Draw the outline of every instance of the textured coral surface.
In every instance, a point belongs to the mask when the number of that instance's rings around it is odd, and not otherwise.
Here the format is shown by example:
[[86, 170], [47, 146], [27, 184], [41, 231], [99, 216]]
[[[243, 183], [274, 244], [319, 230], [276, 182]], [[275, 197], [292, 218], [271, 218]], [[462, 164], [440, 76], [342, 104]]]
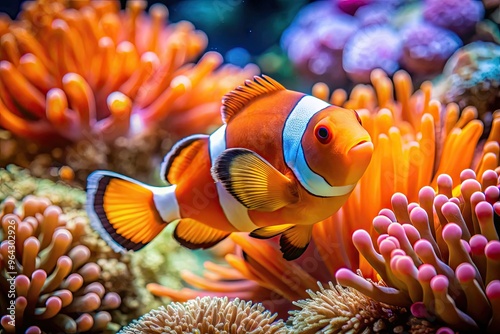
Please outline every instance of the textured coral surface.
[[252, 302], [246, 302], [237, 298], [231, 301], [226, 297], [222, 298], [216, 297], [198, 298], [182, 303], [172, 303], [166, 306], [153, 310], [123, 329], [119, 333], [125, 334], [154, 333], [171, 333], [176, 334], [187, 333], [200, 334], [204, 333], [219, 334], [228, 334], [247, 333], [251, 334], [266, 333], [272, 334], [277, 333], [285, 333], [284, 324], [281, 320], [276, 321], [276, 314], [273, 315], [260, 304], [252, 304]]
[[[7, 332], [19, 332], [24, 331], [31, 333], [46, 331], [71, 333], [84, 332], [99, 332], [106, 329], [112, 317], [106, 310], [114, 310], [120, 306], [121, 300], [117, 293], [107, 291], [98, 280], [102, 270], [98, 264], [90, 260], [91, 254], [90, 249], [78, 242], [85, 232], [85, 222], [78, 218], [69, 222], [63, 217], [61, 208], [51, 204], [48, 199], [28, 196], [23, 199], [22, 207], [16, 208], [14, 199], [8, 199], [3, 202], [3, 209], [1, 217], [2, 233], [0, 248], [2, 303], [4, 311], [8, 309], [13, 318], [8, 315], [1, 318], [1, 324]], [[15, 327], [10, 324], [11, 319], [15, 319]], [[15, 289], [13, 296], [7, 294]], [[14, 313], [8, 308], [14, 308]]]

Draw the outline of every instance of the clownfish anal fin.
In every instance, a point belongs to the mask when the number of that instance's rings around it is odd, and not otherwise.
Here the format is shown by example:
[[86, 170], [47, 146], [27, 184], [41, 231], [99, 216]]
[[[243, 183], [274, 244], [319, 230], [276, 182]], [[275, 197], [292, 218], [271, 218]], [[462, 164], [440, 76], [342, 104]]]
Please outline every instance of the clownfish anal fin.
[[232, 233], [212, 228], [193, 219], [187, 218], [182, 218], [178, 223], [173, 234], [175, 239], [183, 246], [192, 249], [204, 249], [212, 247], [224, 239]]
[[229, 119], [240, 111], [251, 101], [256, 98], [269, 93], [286, 89], [282, 85], [273, 79], [265, 75], [260, 76], [254, 76], [253, 81], [249, 80], [246, 80], [244, 85], [238, 87], [224, 96], [222, 102], [223, 104], [221, 110], [224, 123], [228, 123]]
[[171, 184], [177, 184], [181, 176], [189, 165], [190, 165], [208, 138], [208, 135], [193, 135], [183, 139], [176, 143], [165, 157], [161, 167], [161, 175], [163, 180]]
[[281, 235], [280, 242], [281, 249], [284, 258], [288, 261], [296, 259], [302, 255], [307, 248], [311, 238], [312, 234], [312, 225], [296, 225], [293, 227], [288, 229]]
[[269, 163], [256, 153], [250, 150], [241, 148], [232, 148], [224, 151], [216, 160], [212, 168], [212, 175], [215, 180], [221, 182], [225, 189], [247, 208], [251, 210], [264, 211], [271, 212], [279, 209], [287, 205], [295, 203], [299, 200], [298, 188], [296, 183], [284, 175], [276, 169]]
[[263, 227], [256, 229], [250, 233], [250, 236], [255, 238], [262, 239], [268, 239], [278, 235], [295, 226], [296, 225], [290, 224], [282, 224], [284, 225], [279, 225], [269, 226]]

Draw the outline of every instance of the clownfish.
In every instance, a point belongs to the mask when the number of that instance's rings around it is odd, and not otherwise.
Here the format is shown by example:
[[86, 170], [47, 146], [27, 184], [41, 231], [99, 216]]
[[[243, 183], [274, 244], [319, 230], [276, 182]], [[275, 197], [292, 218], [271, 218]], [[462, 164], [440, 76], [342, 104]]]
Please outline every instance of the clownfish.
[[119, 174], [106, 171], [95, 171], [88, 177], [87, 196], [87, 210], [92, 226], [115, 251], [139, 250], [151, 241], [169, 224], [176, 222], [174, 237], [180, 244], [191, 249], [210, 248], [234, 232], [248, 232], [255, 238], [270, 238], [281, 234], [280, 244], [283, 257], [288, 260], [296, 259], [305, 251], [311, 238], [313, 225], [334, 214], [345, 202], [368, 166], [373, 152], [373, 144], [356, 111], [334, 106], [312, 96], [286, 89], [279, 83], [266, 75], [255, 77], [224, 96], [221, 109], [223, 125], [211, 135], [193, 135], [178, 141], [164, 159], [161, 168], [162, 178], [171, 185], [164, 187], [153, 187]]

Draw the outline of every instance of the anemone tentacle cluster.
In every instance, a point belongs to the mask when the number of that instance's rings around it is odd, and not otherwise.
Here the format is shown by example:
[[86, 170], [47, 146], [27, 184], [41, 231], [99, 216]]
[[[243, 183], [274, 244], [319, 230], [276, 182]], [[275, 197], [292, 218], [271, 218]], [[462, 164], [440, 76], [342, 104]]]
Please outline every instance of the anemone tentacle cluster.
[[486, 170], [478, 182], [475, 172], [467, 168], [461, 174], [460, 197], [453, 197], [452, 179], [444, 173], [438, 177], [438, 192], [427, 186], [420, 190], [418, 203], [408, 203], [407, 197], [398, 192], [392, 196], [392, 210], [384, 209], [373, 221], [373, 227], [380, 234], [374, 246], [368, 231], [360, 230], [354, 232], [352, 239], [357, 249], [369, 262], [388, 286], [383, 288], [371, 284], [347, 269], [340, 269], [336, 274], [337, 282], [355, 288], [370, 297], [388, 304], [409, 308], [414, 316], [441, 321], [454, 330], [494, 332], [498, 329], [500, 314], [500, 245], [498, 233], [495, 228], [494, 217], [500, 215], [500, 190], [499, 175], [492, 170]]
[[188, 118], [203, 126], [219, 122], [219, 99], [227, 91], [251, 73], [253, 68], [243, 72], [229, 65], [216, 70], [223, 60], [218, 53], [208, 52], [197, 64], [188, 64], [201, 54], [207, 43], [207, 36], [187, 22], [167, 25], [168, 9], [160, 4], [152, 6], [148, 16], [143, 11], [147, 2], [139, 1], [129, 1], [126, 11], [120, 11], [118, 1], [70, 1], [67, 8], [62, 1], [25, 2], [19, 19], [13, 22], [2, 16], [0, 32], [2, 55], [0, 66], [1, 75], [2, 126], [21, 136], [41, 140], [55, 140], [66, 139], [74, 142], [86, 135], [99, 135], [106, 141], [147, 128], [167, 118], [174, 123], [177, 117]]
[[380, 332], [400, 325], [402, 317], [407, 311], [403, 308], [381, 303], [349, 287], [343, 287], [329, 282], [329, 286], [325, 288], [321, 283], [318, 283], [320, 290], [314, 293], [312, 290], [307, 291], [310, 297], [306, 300], [301, 300], [293, 303], [300, 309], [290, 311], [290, 319], [286, 322], [291, 323], [289, 330], [289, 334], [327, 333], [349, 333], [354, 331], [358, 333], [367, 332]]
[[158, 333], [211, 333], [216, 334], [259, 333], [282, 334], [286, 333], [283, 321], [276, 319], [276, 314], [272, 314], [260, 304], [252, 304], [252, 302], [246, 302], [237, 298], [231, 301], [226, 297], [198, 297], [183, 303], [173, 303], [153, 310], [120, 331], [121, 334]]
[[[14, 199], [6, 199], [2, 204], [1, 223], [0, 266], [3, 315], [0, 323], [7, 333], [38, 333], [50, 331], [70, 333], [85, 332], [100, 332], [106, 329], [111, 319], [110, 311], [120, 307], [121, 299], [117, 293], [107, 291], [98, 280], [101, 273], [101, 267], [90, 260], [91, 250], [77, 241], [84, 235], [85, 223], [81, 220], [66, 221], [60, 207], [51, 204], [48, 199], [29, 196], [24, 199], [21, 207], [16, 208]], [[14, 314], [15, 327], [11, 321], [10, 314]]]

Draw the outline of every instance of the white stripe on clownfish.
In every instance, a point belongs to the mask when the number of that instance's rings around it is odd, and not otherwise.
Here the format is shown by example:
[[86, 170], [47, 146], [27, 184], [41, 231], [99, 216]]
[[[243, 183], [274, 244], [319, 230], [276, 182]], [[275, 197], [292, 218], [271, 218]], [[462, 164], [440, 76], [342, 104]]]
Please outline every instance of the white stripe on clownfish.
[[[220, 204], [227, 219], [238, 231], [246, 232], [250, 232], [258, 228], [251, 220], [248, 214], [248, 209], [237, 200], [226, 190], [224, 188], [221, 182], [216, 182], [216, 185]], [[209, 142], [210, 158], [212, 166], [216, 159], [226, 148], [226, 141], [225, 137], [226, 131], [226, 124], [224, 124], [209, 137]]]
[[346, 195], [355, 188], [355, 184], [343, 186], [332, 186], [320, 175], [311, 170], [307, 163], [302, 146], [302, 138], [309, 122], [314, 115], [324, 109], [332, 105], [312, 96], [304, 95], [291, 112], [286, 120], [282, 135], [283, 139], [283, 147], [285, 162], [292, 171], [303, 187], [312, 194], [323, 197], [329, 197]]

